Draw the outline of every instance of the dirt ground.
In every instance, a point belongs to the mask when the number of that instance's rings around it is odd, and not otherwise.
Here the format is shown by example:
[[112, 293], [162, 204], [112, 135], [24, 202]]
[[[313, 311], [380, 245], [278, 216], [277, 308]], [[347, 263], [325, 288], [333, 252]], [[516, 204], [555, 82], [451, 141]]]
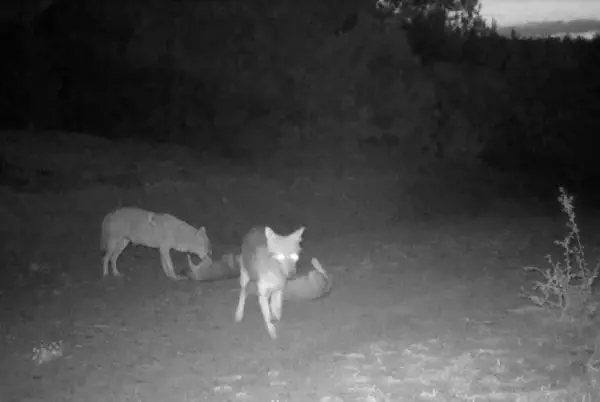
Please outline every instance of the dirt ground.
[[[171, 282], [162, 275], [157, 251], [143, 248], [128, 248], [119, 263], [126, 278], [101, 280], [98, 254], [88, 262], [98, 268], [88, 278], [55, 286], [2, 294], [1, 402], [66, 401], [147, 401], [152, 402], [241, 401], [594, 401], [595, 374], [585, 364], [594, 348], [595, 326], [578, 330], [559, 324], [546, 314], [525, 308], [531, 304], [518, 296], [528, 281], [521, 268], [526, 265], [544, 264], [544, 255], [553, 250], [552, 240], [563, 229], [558, 217], [514, 217], [482, 215], [476, 218], [402, 222], [332, 237], [308, 236], [305, 252], [318, 256], [336, 280], [331, 294], [321, 300], [285, 303], [277, 341], [268, 338], [255, 299], [248, 303], [244, 320], [236, 325], [233, 315], [237, 299], [237, 281], [197, 282]], [[34, 349], [56, 345], [58, 356], [38, 365]], [[179, 268], [185, 265], [182, 255], [174, 256]]]
[[[16, 283], [0, 282], [0, 402], [67, 401], [87, 402], [302, 401], [561, 401], [590, 402], [599, 400], [596, 367], [589, 364], [596, 342], [598, 324], [576, 325], [560, 323], [550, 314], [535, 309], [522, 295], [537, 277], [521, 269], [525, 266], [549, 267], [544, 255], [551, 253], [560, 258], [561, 250], [552, 242], [565, 236], [565, 218], [555, 200], [544, 206], [512, 195], [514, 188], [494, 195], [485, 186], [494, 176], [472, 178], [459, 171], [454, 176], [443, 166], [439, 181], [426, 181], [421, 171], [398, 168], [375, 170], [371, 161], [357, 168], [302, 170], [288, 164], [286, 173], [277, 177], [248, 172], [246, 168], [200, 165], [194, 152], [135, 143], [128, 146], [84, 137], [79, 145], [68, 135], [55, 151], [48, 147], [60, 138], [53, 134], [53, 142], [34, 148], [27, 138], [8, 153], [20, 177], [14, 184], [37, 178], [32, 187], [50, 189], [44, 194], [0, 192], [4, 250], [17, 256], [12, 265], [20, 267]], [[256, 300], [249, 299], [242, 323], [233, 322], [238, 288], [236, 280], [209, 282], [172, 282], [163, 275], [157, 250], [129, 247], [118, 261], [125, 278], [101, 278], [99, 233], [102, 216], [118, 205], [136, 205], [155, 211], [172, 213], [194, 225], [206, 225], [217, 256], [238, 241], [253, 224], [269, 224], [282, 233], [305, 224], [304, 256], [316, 256], [335, 279], [331, 293], [320, 300], [285, 303], [276, 341], [269, 339]], [[597, 229], [600, 219], [590, 211], [577, 210], [577, 217], [590, 264], [599, 257]], [[175, 266], [185, 269], [185, 255], [173, 252]], [[2, 274], [14, 272], [6, 264]]]

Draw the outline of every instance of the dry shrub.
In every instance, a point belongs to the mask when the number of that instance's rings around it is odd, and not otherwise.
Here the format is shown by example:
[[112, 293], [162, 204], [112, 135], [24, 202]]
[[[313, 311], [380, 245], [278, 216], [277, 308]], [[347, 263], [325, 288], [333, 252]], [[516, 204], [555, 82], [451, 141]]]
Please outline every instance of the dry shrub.
[[583, 245], [580, 238], [580, 231], [576, 221], [576, 215], [572, 197], [561, 185], [558, 200], [563, 211], [567, 216], [566, 227], [570, 230], [562, 240], [555, 240], [555, 244], [562, 248], [562, 260], [557, 260], [548, 255], [546, 257], [550, 267], [545, 269], [533, 266], [523, 267], [527, 271], [534, 271], [539, 273], [543, 276], [543, 280], [536, 280], [534, 286], [538, 293], [530, 293], [526, 296], [538, 306], [560, 311], [561, 320], [569, 318], [582, 318], [595, 312], [597, 306], [592, 297], [592, 286], [599, 273], [600, 264], [591, 270], [585, 258]]

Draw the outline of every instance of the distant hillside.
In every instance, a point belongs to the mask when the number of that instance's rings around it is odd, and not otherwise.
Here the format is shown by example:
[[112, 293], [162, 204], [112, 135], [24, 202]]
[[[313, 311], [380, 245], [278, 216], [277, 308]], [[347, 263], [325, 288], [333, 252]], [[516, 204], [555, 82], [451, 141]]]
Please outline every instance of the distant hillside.
[[531, 37], [540, 36], [557, 36], [563, 34], [571, 34], [591, 32], [600, 32], [600, 20], [596, 20], [580, 19], [581, 20], [563, 21], [546, 21], [510, 26], [502, 26], [498, 27], [498, 33], [505, 35], [510, 35], [511, 30], [513, 29], [521, 36]]

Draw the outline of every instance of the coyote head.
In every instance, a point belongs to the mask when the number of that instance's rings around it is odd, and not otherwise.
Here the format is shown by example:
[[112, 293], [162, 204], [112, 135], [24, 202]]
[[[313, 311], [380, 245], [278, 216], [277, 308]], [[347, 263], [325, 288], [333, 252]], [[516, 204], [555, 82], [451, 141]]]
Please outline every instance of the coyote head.
[[300, 244], [302, 240], [302, 235], [306, 227], [302, 227], [289, 235], [280, 235], [276, 233], [269, 227], [265, 227], [265, 234], [267, 242], [267, 248], [274, 259], [280, 263], [285, 274], [288, 276], [295, 274], [296, 270], [296, 265], [299, 259], [299, 254], [301, 250]]
[[[212, 248], [210, 240], [207, 235], [205, 227], [201, 227], [195, 234], [191, 244], [188, 245], [188, 252], [196, 255], [202, 260], [204, 260], [212, 254]], [[202, 261], [198, 265], [194, 264], [189, 254], [187, 255], [189, 268], [195, 272], [203, 267]]]

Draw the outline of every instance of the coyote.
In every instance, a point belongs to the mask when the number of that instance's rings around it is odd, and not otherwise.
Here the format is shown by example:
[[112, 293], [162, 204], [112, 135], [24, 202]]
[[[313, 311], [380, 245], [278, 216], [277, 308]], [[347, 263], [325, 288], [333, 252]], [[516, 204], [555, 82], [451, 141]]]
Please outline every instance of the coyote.
[[243, 319], [245, 304], [248, 292], [247, 288], [250, 282], [256, 283], [259, 305], [269, 336], [273, 339], [277, 338], [276, 328], [272, 322], [272, 315], [278, 322], [281, 318], [283, 294], [288, 278], [296, 273], [296, 264], [299, 259], [299, 254], [301, 250], [300, 244], [305, 227], [303, 227], [286, 236], [277, 234], [269, 227], [252, 228], [249, 233], [243, 238], [241, 253], [238, 257], [238, 263], [240, 267], [240, 291], [238, 304], [235, 314], [235, 321], [239, 322]]
[[311, 261], [313, 268], [307, 275], [296, 277], [288, 281], [284, 293], [283, 299], [288, 301], [305, 300], [314, 300], [325, 296], [331, 291], [332, 285], [332, 279], [327, 273], [320, 263], [316, 258], [312, 258]]
[[[313, 269], [306, 274], [300, 276], [296, 276], [288, 279], [283, 294], [283, 301], [298, 301], [313, 300], [321, 298], [329, 294], [332, 288], [333, 282], [332, 277], [328, 274], [320, 263], [317, 258], [312, 258], [311, 262]], [[226, 264], [237, 268], [237, 275], [240, 272], [239, 265], [233, 255], [226, 255], [222, 260], [221, 264]], [[258, 295], [257, 287], [255, 282], [250, 282], [247, 288], [247, 295]], [[232, 260], [230, 263], [226, 257]], [[222, 267], [221, 271], [226, 271]]]
[[[316, 258], [312, 258], [312, 270], [302, 276], [297, 275], [288, 279], [283, 294], [283, 301], [294, 301], [313, 300], [321, 298], [329, 294], [332, 288], [333, 283], [333, 279], [325, 270]], [[200, 271], [190, 271], [190, 279], [198, 281], [212, 281], [225, 279], [240, 278], [240, 269], [238, 256], [231, 251], [222, 255], [220, 259], [213, 261], [209, 258], [205, 259], [201, 264], [207, 263]], [[250, 282], [246, 289], [248, 295], [258, 296], [256, 282]]]
[[[183, 276], [178, 276], [175, 272], [170, 254], [171, 249], [195, 254], [202, 260], [210, 257], [211, 251], [211, 244], [204, 227], [197, 229], [183, 221], [169, 214], [160, 214], [133, 207], [124, 207], [113, 211], [106, 215], [102, 223], [102, 249], [106, 251], [103, 260], [103, 276], [108, 276], [108, 265], [110, 260], [113, 275], [120, 277], [121, 275], [117, 268], [117, 260], [126, 247], [132, 243], [160, 249], [162, 268], [166, 276], [174, 280], [187, 279]], [[188, 254], [188, 264], [191, 270], [197, 270], [203, 263], [195, 265]]]

